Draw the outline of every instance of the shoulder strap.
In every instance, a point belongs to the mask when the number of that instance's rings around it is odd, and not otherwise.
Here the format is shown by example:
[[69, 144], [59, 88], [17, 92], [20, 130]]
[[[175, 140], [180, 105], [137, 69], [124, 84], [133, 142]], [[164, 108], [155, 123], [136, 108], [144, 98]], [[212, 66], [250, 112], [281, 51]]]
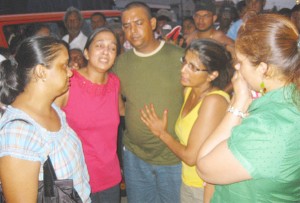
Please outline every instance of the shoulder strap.
[[45, 197], [53, 197], [55, 196], [54, 191], [54, 181], [57, 180], [56, 174], [53, 167], [50, 157], [48, 156], [46, 161], [43, 166], [44, 174], [43, 172], [44, 189]]
[[32, 124], [30, 122], [24, 119], [20, 119], [16, 118], [16, 119], [9, 120], [2, 124], [0, 129], [3, 129], [4, 126], [9, 123], [16, 121], [21, 121], [28, 124]]

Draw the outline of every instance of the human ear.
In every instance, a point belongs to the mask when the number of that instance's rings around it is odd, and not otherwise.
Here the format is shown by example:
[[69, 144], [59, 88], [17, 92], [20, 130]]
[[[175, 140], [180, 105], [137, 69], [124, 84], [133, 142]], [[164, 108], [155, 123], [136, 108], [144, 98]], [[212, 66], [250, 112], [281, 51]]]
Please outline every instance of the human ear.
[[87, 49], [84, 49], [84, 53], [83, 53], [86, 60], [89, 60], [89, 55]]
[[154, 29], [155, 31], [157, 22], [156, 18], [152, 17], [150, 20], [150, 23], [153, 31]]
[[40, 64], [39, 64], [34, 68], [33, 73], [33, 78], [37, 79], [36, 80], [36, 81], [40, 79], [44, 81], [46, 80], [46, 67], [44, 65]]
[[218, 71], [214, 71], [208, 75], [208, 81], [210, 82], [214, 80], [219, 76], [219, 72]]
[[257, 68], [256, 70], [262, 75], [266, 75], [268, 71], [268, 64], [267, 64], [264, 62], [260, 62], [260, 63]]

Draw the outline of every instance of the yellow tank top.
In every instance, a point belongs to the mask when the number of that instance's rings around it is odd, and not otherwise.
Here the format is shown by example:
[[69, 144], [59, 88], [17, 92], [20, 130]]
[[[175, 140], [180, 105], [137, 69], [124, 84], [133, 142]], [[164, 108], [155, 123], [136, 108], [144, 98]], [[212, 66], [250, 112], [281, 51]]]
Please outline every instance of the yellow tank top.
[[[198, 113], [200, 106], [201, 108], [202, 100], [184, 117], [180, 116], [182, 115], [182, 111], [184, 107], [188, 97], [191, 91], [191, 88], [187, 88], [187, 91], [186, 91], [183, 105], [182, 105], [180, 113], [175, 125], [175, 131], [180, 141], [180, 143], [186, 146], [188, 142], [189, 136], [193, 126], [198, 116]], [[182, 180], [186, 185], [194, 187], [199, 187], [203, 188], [203, 181], [198, 175], [196, 171], [196, 167], [194, 166], [189, 166], [183, 162], [182, 163]], [[209, 93], [206, 95], [217, 94], [223, 96], [229, 103], [230, 99], [229, 95], [225, 92], [221, 90], [217, 90]]]

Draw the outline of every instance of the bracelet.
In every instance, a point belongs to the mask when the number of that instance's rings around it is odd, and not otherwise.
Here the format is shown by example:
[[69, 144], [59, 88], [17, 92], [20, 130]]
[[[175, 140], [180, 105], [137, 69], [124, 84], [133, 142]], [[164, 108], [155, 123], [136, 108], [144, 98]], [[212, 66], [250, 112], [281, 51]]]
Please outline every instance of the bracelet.
[[248, 113], [245, 113], [241, 111], [240, 110], [233, 107], [234, 106], [229, 106], [227, 110], [227, 112], [229, 112], [236, 116], [243, 118], [247, 117]]

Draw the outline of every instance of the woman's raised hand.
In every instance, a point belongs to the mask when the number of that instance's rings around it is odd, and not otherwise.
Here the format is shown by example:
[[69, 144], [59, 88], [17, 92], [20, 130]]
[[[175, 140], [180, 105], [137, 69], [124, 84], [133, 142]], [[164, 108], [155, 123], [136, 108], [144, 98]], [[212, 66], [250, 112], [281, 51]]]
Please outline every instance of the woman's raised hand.
[[154, 104], [149, 104], [151, 105], [145, 105], [145, 108], [141, 110], [141, 119], [144, 123], [151, 131], [154, 135], [160, 138], [160, 137], [162, 134], [167, 132], [167, 114], [168, 114], [167, 110], [164, 110], [163, 114], [162, 119], [158, 117], [153, 105]]

